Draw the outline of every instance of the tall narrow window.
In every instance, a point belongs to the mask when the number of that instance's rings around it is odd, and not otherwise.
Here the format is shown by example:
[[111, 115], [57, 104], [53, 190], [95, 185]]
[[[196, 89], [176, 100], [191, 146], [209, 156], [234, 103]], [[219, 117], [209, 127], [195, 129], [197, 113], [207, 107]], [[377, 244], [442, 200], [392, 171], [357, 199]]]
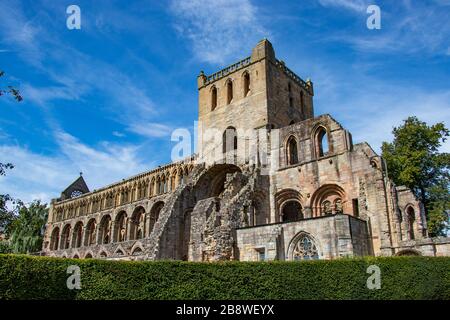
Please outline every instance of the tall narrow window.
[[227, 104], [230, 104], [233, 98], [233, 85], [231, 80], [228, 80], [227, 85]]
[[246, 72], [244, 75], [244, 96], [245, 98], [250, 90], [250, 77], [249, 73]]
[[214, 86], [211, 91], [211, 109], [213, 112], [217, 106], [217, 88]]
[[233, 127], [229, 127], [224, 131], [223, 136], [223, 153], [226, 153], [233, 150], [237, 150], [237, 136], [236, 129]]
[[316, 134], [316, 152], [318, 157], [321, 157], [328, 154], [329, 151], [328, 138], [327, 130], [323, 127], [319, 127]]
[[409, 238], [410, 240], [414, 240], [415, 238], [414, 229], [415, 215], [414, 210], [412, 207], [408, 207], [407, 212], [408, 229], [409, 233]]
[[288, 159], [288, 163], [289, 165], [293, 165], [298, 163], [298, 152], [297, 143], [294, 137], [290, 137], [288, 141], [287, 148], [288, 154], [287, 152]]
[[300, 93], [300, 105], [301, 111], [303, 114], [304, 110], [304, 94], [302, 90]]

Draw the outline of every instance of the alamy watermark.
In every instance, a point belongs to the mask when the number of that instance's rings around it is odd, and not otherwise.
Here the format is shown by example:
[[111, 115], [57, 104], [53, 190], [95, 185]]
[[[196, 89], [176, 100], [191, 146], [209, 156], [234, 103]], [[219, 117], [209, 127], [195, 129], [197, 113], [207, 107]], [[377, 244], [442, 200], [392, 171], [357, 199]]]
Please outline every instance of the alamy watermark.
[[366, 282], [366, 285], [369, 290], [377, 290], [381, 289], [381, 272], [380, 268], [376, 265], [370, 265], [367, 269], [366, 273], [370, 274]]
[[66, 21], [66, 25], [69, 30], [77, 29], [77, 30], [81, 29], [81, 10], [79, 6], [77, 5], [69, 5], [66, 10], [66, 13], [70, 16], [68, 16]]
[[67, 278], [66, 284], [68, 289], [71, 290], [75, 289], [80, 291], [81, 287], [81, 271], [79, 266], [77, 265], [70, 265], [67, 269], [66, 273], [71, 275]]

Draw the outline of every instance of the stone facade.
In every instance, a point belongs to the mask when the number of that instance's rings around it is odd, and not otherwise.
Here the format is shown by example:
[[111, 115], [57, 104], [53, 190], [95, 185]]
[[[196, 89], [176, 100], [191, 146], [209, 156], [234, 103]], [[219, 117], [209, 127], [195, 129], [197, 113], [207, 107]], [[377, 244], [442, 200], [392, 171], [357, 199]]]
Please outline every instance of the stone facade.
[[304, 81], [277, 59], [269, 41], [261, 40], [253, 50], [251, 56], [209, 76], [201, 72], [198, 78], [199, 103], [198, 150], [193, 157], [158, 168], [97, 190], [90, 191], [81, 176], [62, 193], [61, 197], [52, 201], [42, 251], [44, 255], [65, 257], [140, 260], [174, 259], [191, 261], [332, 259], [350, 256], [419, 254], [431, 256], [450, 255], [450, 238], [428, 238], [423, 207], [409, 189], [393, 185], [383, 159], [375, 153], [367, 143], [354, 144], [351, 134], [329, 115], [314, 116], [313, 84], [310, 80]]

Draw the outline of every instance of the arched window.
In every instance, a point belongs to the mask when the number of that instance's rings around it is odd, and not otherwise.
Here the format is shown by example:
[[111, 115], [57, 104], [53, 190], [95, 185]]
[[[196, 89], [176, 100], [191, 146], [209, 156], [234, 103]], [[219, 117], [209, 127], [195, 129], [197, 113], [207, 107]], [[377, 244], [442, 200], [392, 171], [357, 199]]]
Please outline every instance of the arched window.
[[299, 202], [294, 200], [292, 200], [285, 203], [282, 208], [282, 221], [284, 222], [288, 222], [297, 221], [303, 219], [303, 215], [302, 208]]
[[163, 207], [164, 207], [164, 202], [160, 201], [156, 203], [155, 203], [152, 208], [150, 212], [150, 221], [149, 232], [150, 234], [153, 230], [154, 226], [159, 218], [159, 216]]
[[296, 240], [293, 245], [292, 254], [292, 260], [304, 260], [319, 259], [319, 256], [317, 247], [313, 239], [307, 235], [305, 234], [301, 234]]
[[304, 94], [302, 90], [300, 93], [300, 103], [301, 111], [303, 114], [304, 110]]
[[213, 85], [211, 92], [211, 111], [215, 110], [215, 109], [217, 106], [217, 88], [214, 86]]
[[317, 130], [315, 135], [316, 151], [317, 156], [320, 157], [327, 155], [329, 151], [328, 140], [328, 136], [327, 131], [324, 127], [320, 126]]
[[408, 207], [407, 212], [406, 210], [407, 215], [408, 227], [409, 238], [410, 240], [414, 240], [415, 238], [414, 230], [415, 214], [414, 210], [412, 207]]
[[62, 235], [62, 242], [61, 249], [68, 249], [70, 246], [70, 235], [71, 227], [70, 225], [66, 225], [63, 230]]
[[91, 219], [86, 226], [85, 241], [85, 246], [89, 246], [97, 244], [96, 243], [96, 223], [95, 219]]
[[115, 230], [114, 241], [116, 241], [121, 242], [126, 240], [126, 234], [127, 230], [126, 226], [127, 220], [127, 216], [125, 211], [121, 211], [116, 218], [115, 222], [116, 232]]
[[60, 231], [58, 227], [57, 227], [52, 231], [51, 238], [50, 244], [51, 242], [50, 249], [53, 250], [58, 250], [60, 238]]
[[75, 226], [74, 228], [73, 235], [72, 247], [77, 248], [81, 247], [82, 241], [82, 232], [83, 226], [82, 222], [78, 222]]
[[106, 244], [110, 243], [111, 239], [111, 219], [110, 215], [107, 215], [103, 217], [100, 223], [100, 243], [102, 244]]
[[237, 150], [237, 136], [236, 129], [233, 127], [229, 127], [224, 131], [223, 136], [223, 153], [226, 153], [233, 150]]
[[231, 80], [228, 80], [226, 85], [227, 89], [227, 104], [230, 104], [232, 102], [233, 96], [233, 84]]
[[244, 96], [245, 98], [250, 90], [250, 76], [248, 72], [246, 72], [243, 77], [243, 90]]
[[352, 211], [351, 204], [347, 200], [345, 191], [341, 187], [337, 185], [331, 184], [326, 184], [321, 187], [312, 194], [311, 199], [311, 208], [313, 211], [313, 216], [316, 217], [327, 215], [335, 214], [348, 213]]
[[292, 136], [288, 139], [287, 146], [287, 153], [288, 165], [293, 165], [298, 163], [298, 152], [297, 143], [296, 139]]
[[144, 230], [145, 213], [145, 209], [143, 207], [139, 207], [137, 208], [136, 208], [133, 214], [131, 219], [131, 223], [130, 228], [131, 226], [130, 235], [130, 240], [135, 240], [143, 238]]

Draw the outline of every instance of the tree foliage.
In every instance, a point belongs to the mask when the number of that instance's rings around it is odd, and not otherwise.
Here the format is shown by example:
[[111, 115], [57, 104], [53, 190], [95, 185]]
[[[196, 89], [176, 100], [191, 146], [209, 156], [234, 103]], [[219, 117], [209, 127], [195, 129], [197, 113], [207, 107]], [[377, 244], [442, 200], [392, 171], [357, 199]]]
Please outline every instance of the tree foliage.
[[18, 217], [13, 221], [10, 241], [10, 245], [14, 253], [33, 253], [41, 250], [46, 221], [48, 216], [48, 211], [47, 204], [41, 204], [39, 200], [35, 200], [28, 207], [22, 206], [19, 211]]
[[403, 185], [409, 187], [420, 200], [424, 204], [429, 224], [429, 231], [431, 235], [440, 235], [445, 233], [446, 223], [448, 221], [450, 178], [449, 172], [450, 166], [450, 153], [440, 152], [439, 149], [446, 140], [450, 133], [442, 122], [428, 126], [425, 122], [421, 121], [416, 117], [410, 117], [403, 121], [402, 125], [393, 129], [394, 140], [391, 143], [383, 142], [382, 149], [382, 156], [386, 161], [389, 173], [391, 177], [397, 185]]
[[[6, 238], [9, 236], [11, 229], [12, 223], [15, 218], [15, 214], [17, 211], [18, 207], [22, 205], [21, 201], [13, 199], [9, 194], [0, 194], [0, 235]], [[13, 168], [13, 165], [9, 163], [6, 164], [0, 163], [0, 176], [6, 175], [6, 170]]]
[[[0, 86], [0, 96], [7, 94], [9, 94], [13, 96], [15, 100], [16, 100], [19, 102], [23, 100], [23, 98], [21, 95], [19, 90], [10, 85], [6, 86], [7, 87]], [[4, 71], [0, 70], [0, 78], [4, 77], [5, 74]]]

